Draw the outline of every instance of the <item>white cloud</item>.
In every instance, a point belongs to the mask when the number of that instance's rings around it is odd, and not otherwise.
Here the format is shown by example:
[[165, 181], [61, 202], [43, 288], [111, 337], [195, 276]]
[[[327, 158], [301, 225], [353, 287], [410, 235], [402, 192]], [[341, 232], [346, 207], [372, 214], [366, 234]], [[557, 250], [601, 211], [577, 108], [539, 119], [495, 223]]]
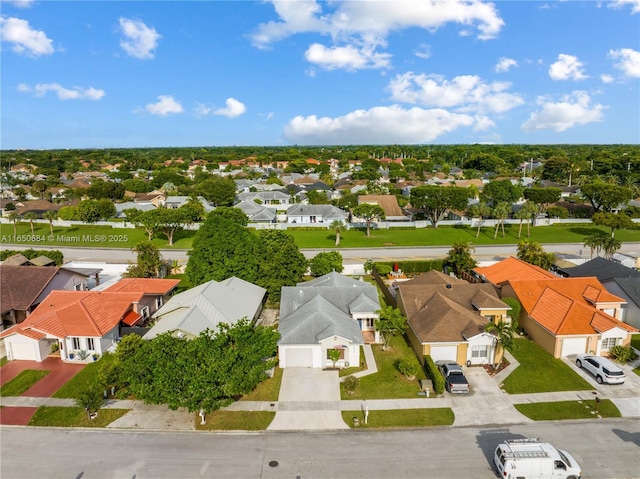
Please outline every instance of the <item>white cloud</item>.
[[227, 107], [218, 109], [213, 111], [213, 114], [218, 115], [225, 116], [229, 118], [235, 118], [243, 114], [246, 110], [246, 106], [241, 102], [233, 98], [228, 98], [225, 103]]
[[31, 93], [36, 97], [44, 97], [47, 92], [54, 92], [60, 100], [99, 100], [105, 95], [105, 91], [97, 89], [93, 87], [85, 88], [78, 87], [66, 88], [57, 83], [37, 84], [32, 87], [27, 84], [23, 83], [18, 85], [18, 92]]
[[505, 57], [501, 57], [495, 67], [495, 71], [498, 73], [507, 72], [513, 67], [517, 67], [518, 65], [517, 61], [513, 59]]
[[583, 68], [583, 64], [576, 56], [564, 54], [558, 54], [558, 60], [549, 67], [549, 75], [552, 80], [582, 80], [588, 78], [584, 73]]
[[614, 79], [611, 75], [606, 74], [602, 74], [600, 77], [601, 81], [604, 83], [611, 83], [615, 80]]
[[386, 68], [390, 66], [390, 54], [380, 53], [375, 52], [372, 47], [366, 46], [360, 49], [352, 45], [341, 47], [328, 48], [318, 43], [314, 43], [309, 47], [305, 53], [306, 60], [319, 66], [327, 70], [331, 70], [341, 68], [351, 71], [368, 68]]
[[476, 30], [479, 39], [490, 39], [497, 36], [504, 24], [493, 4], [474, 0], [449, 0], [445, 2], [437, 0], [361, 1], [340, 1], [320, 3], [315, 0], [271, 0], [279, 19], [259, 24], [256, 31], [251, 37], [254, 46], [264, 48], [291, 35], [302, 33], [318, 33], [332, 36], [333, 45], [329, 47], [314, 44], [307, 51], [307, 56], [310, 61], [314, 60], [325, 67], [338, 68], [344, 63], [345, 68], [355, 69], [366, 57], [369, 68], [385, 68], [389, 66], [390, 55], [375, 52], [376, 47], [386, 46], [386, 38], [390, 32], [411, 28], [421, 28], [432, 32], [450, 23], [455, 23], [461, 26], [465, 35]]
[[4, 0], [18, 8], [25, 9], [29, 8], [33, 5], [35, 4], [35, 0]]
[[506, 92], [512, 84], [505, 82], [496, 82], [488, 83], [475, 75], [468, 75], [458, 76], [449, 81], [438, 75], [417, 75], [411, 72], [395, 76], [389, 84], [388, 88], [391, 92], [391, 98], [395, 101], [432, 107], [447, 108], [455, 107], [461, 112], [485, 112], [502, 113], [522, 104], [523, 100], [519, 95]]
[[423, 59], [427, 59], [431, 57], [431, 49], [430, 45], [424, 43], [419, 45], [418, 49], [415, 50], [414, 55], [418, 57]]
[[416, 107], [405, 109], [397, 105], [376, 107], [366, 110], [357, 110], [338, 117], [297, 116], [289, 121], [285, 128], [284, 134], [288, 141], [297, 144], [412, 144], [431, 141], [444, 134], [455, 130], [460, 127], [474, 125], [475, 119], [469, 115], [452, 113], [442, 109], [424, 109]]
[[44, 32], [30, 27], [28, 21], [12, 17], [3, 17], [0, 17], [0, 37], [1, 41], [13, 44], [12, 49], [16, 53], [34, 57], [38, 57], [42, 55], [49, 55], [53, 53], [52, 40], [48, 38]]
[[627, 76], [635, 78], [640, 78], [640, 52], [629, 48], [625, 48], [617, 50], [610, 50], [609, 57], [615, 59], [619, 59], [619, 62], [614, 65], [619, 69]]
[[602, 121], [603, 116], [603, 112], [607, 107], [600, 104], [591, 104], [591, 100], [588, 94], [583, 91], [575, 91], [569, 95], [565, 95], [559, 102], [554, 102], [550, 99], [546, 97], [538, 97], [538, 103], [542, 108], [537, 112], [532, 113], [529, 119], [520, 127], [525, 131], [529, 131], [551, 129], [557, 132], [561, 132], [573, 127], [590, 123]]
[[640, 0], [612, 0], [607, 3], [608, 8], [622, 8], [628, 5], [631, 6], [631, 13], [633, 14], [640, 13]]
[[166, 116], [170, 114], [179, 114], [184, 112], [182, 105], [171, 96], [169, 95], [161, 95], [157, 97], [159, 101], [156, 103], [151, 103], [146, 105], [144, 109], [147, 112], [154, 115], [162, 116]]
[[136, 20], [129, 19], [122, 17], [119, 20], [120, 30], [123, 36], [120, 41], [121, 48], [129, 55], [135, 58], [142, 59], [152, 59], [161, 37], [154, 28], [146, 26], [143, 22]]

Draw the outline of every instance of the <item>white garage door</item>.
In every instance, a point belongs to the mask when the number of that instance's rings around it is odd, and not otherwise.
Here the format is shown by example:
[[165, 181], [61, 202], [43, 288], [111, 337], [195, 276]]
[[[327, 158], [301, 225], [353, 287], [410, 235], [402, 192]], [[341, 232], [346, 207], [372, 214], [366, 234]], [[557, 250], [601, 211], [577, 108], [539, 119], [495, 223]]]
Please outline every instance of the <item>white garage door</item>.
[[305, 367], [309, 368], [313, 367], [313, 348], [287, 348], [285, 352], [285, 367]]
[[36, 360], [35, 350], [33, 343], [28, 343], [12, 342], [11, 344], [12, 358], [15, 360]]
[[440, 360], [444, 360], [457, 361], [457, 346], [431, 346], [431, 356], [434, 362]]
[[577, 354], [584, 353], [586, 352], [586, 338], [564, 338], [562, 342], [562, 347], [561, 356], [564, 357]]

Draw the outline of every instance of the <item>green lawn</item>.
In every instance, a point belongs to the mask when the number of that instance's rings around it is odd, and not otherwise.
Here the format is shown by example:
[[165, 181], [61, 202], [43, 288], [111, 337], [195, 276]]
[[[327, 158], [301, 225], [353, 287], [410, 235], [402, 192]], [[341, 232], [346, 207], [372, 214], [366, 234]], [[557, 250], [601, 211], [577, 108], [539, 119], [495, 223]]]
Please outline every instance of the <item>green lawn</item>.
[[275, 412], [265, 411], [221, 411], [219, 410], [206, 415], [206, 424], [202, 426], [200, 417], [196, 415], [195, 426], [197, 430], [247, 430], [251, 431], [258, 430], [265, 430], [275, 417]]
[[96, 418], [91, 420], [88, 417], [87, 413], [83, 408], [77, 407], [50, 407], [42, 406], [37, 409], [29, 424], [31, 426], [58, 427], [105, 427], [128, 412], [126, 409], [100, 409]]
[[509, 394], [589, 390], [594, 389], [591, 385], [577, 374], [566, 364], [560, 359], [554, 358], [547, 352], [531, 340], [525, 339], [515, 339], [516, 346], [511, 352], [520, 364], [504, 381], [503, 388]]
[[[482, 228], [480, 237], [476, 238], [476, 229], [468, 227], [441, 226], [437, 228], [373, 230], [369, 238], [363, 230], [352, 229], [342, 232], [339, 248], [399, 246], [447, 246], [457, 241], [471, 241], [474, 245], [495, 244], [518, 244], [518, 225], [510, 225], [505, 228], [505, 238], [500, 233], [494, 241], [492, 228]], [[107, 226], [80, 225], [71, 227], [55, 227], [52, 238], [49, 225], [44, 223], [34, 223], [34, 232], [38, 241], [30, 241], [30, 237], [13, 240], [13, 224], [0, 224], [0, 236], [2, 243], [22, 244], [26, 247], [34, 245], [43, 245], [63, 247], [68, 246], [132, 248], [141, 241], [147, 241], [147, 235], [142, 229], [114, 228]], [[573, 242], [582, 243], [584, 238], [597, 231], [610, 232], [607, 228], [587, 224], [560, 226], [543, 226], [531, 228], [531, 240], [541, 243]], [[293, 237], [300, 248], [335, 248], [335, 234], [328, 229], [300, 230], [291, 228], [286, 232]], [[173, 249], [190, 249], [195, 231], [183, 231], [176, 232]], [[637, 241], [639, 226], [632, 230], [620, 230], [616, 232], [616, 238], [623, 242], [628, 241]], [[20, 222], [17, 227], [17, 235], [31, 237], [31, 229], [28, 222]], [[159, 232], [151, 242], [161, 248], [169, 248], [167, 238]], [[527, 238], [525, 228], [522, 238]]]
[[634, 334], [633, 336], [632, 334], [631, 345], [633, 348], [640, 350], [640, 334]]
[[50, 371], [42, 370], [24, 370], [13, 379], [8, 382], [0, 388], [0, 397], [20, 396], [32, 386], [45, 376], [50, 373]]
[[[349, 427], [354, 428], [372, 428], [415, 427], [445, 426], [454, 424], [454, 414], [451, 408], [428, 408], [426, 409], [384, 410], [379, 410], [369, 411], [367, 424], [364, 424], [364, 414], [362, 410], [350, 411], [342, 411], [342, 418]], [[354, 417], [360, 421], [360, 426], [354, 426]]]
[[387, 351], [382, 351], [382, 345], [372, 345], [378, 371], [377, 373], [360, 378], [359, 386], [353, 395], [347, 394], [341, 383], [341, 399], [382, 399], [405, 398], [418, 398], [419, 387], [418, 380], [426, 378], [422, 367], [419, 367], [419, 372], [416, 379], [409, 381], [400, 374], [395, 366], [398, 361], [405, 358], [414, 361], [420, 366], [417, 358], [414, 352], [405, 340], [404, 336], [396, 335], [390, 340], [391, 349]]
[[252, 392], [242, 396], [241, 401], [277, 401], [278, 399], [280, 387], [282, 379], [283, 369], [276, 367], [272, 378], [267, 379], [259, 384]]
[[96, 361], [89, 363], [79, 372], [63, 386], [53, 394], [53, 397], [60, 398], [76, 398], [79, 392], [88, 388], [93, 385], [100, 385], [99, 372], [102, 367], [113, 356], [107, 355]]
[[8, 363], [8, 359], [5, 355], [4, 357], [0, 358], [0, 367], [1, 367]]
[[[595, 400], [575, 401], [568, 401], [518, 404], [514, 405], [517, 410], [526, 416], [533, 420], [555, 420], [578, 419], [590, 419], [598, 416], [595, 413], [596, 404]], [[598, 404], [598, 415], [602, 417], [622, 417], [619, 411], [612, 401], [605, 399]]]

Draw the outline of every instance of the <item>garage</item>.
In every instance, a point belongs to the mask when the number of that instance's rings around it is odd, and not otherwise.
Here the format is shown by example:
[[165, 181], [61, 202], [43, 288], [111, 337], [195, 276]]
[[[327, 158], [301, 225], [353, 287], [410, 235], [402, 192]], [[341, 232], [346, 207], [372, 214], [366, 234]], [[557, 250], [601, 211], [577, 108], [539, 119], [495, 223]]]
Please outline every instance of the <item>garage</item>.
[[30, 360], [32, 361], [37, 360], [34, 346], [34, 342], [23, 343], [25, 342], [5, 342], [5, 345], [9, 346], [11, 351], [10, 356], [13, 360]]
[[563, 338], [562, 343], [561, 357], [583, 353], [587, 352], [586, 351], [587, 338]]
[[304, 367], [309, 368], [313, 367], [313, 347], [298, 348], [288, 347], [281, 352], [281, 359], [282, 357], [282, 352], [284, 352], [284, 367]]
[[431, 346], [431, 357], [435, 363], [435, 361], [444, 360], [457, 361], [457, 353], [458, 345], [453, 345], [451, 346]]

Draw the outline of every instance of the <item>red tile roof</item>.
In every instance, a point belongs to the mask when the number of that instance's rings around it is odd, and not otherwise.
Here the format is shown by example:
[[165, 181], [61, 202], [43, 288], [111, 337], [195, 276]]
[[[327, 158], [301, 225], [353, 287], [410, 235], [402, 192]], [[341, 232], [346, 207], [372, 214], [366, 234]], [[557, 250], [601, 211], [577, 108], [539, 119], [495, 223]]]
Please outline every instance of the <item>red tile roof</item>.
[[513, 257], [509, 257], [491, 266], [485, 267], [478, 267], [473, 270], [489, 282], [497, 286], [506, 283], [507, 281], [531, 279], [536, 279], [557, 278], [555, 275], [537, 266], [532, 265], [517, 258]]
[[135, 325], [142, 317], [141, 315], [132, 310], [127, 313], [122, 320], [126, 325], [131, 326]]
[[164, 295], [168, 293], [176, 287], [180, 283], [179, 279], [138, 278], [123, 278], [115, 284], [103, 290], [109, 292], [132, 292], [159, 295]]
[[138, 302], [144, 297], [142, 293], [78, 291], [52, 291], [28, 317], [25, 321], [0, 333], [0, 338], [17, 333], [28, 336], [40, 333], [44, 333], [60, 338], [71, 336], [101, 337], [115, 327], [131, 309], [133, 303]]

